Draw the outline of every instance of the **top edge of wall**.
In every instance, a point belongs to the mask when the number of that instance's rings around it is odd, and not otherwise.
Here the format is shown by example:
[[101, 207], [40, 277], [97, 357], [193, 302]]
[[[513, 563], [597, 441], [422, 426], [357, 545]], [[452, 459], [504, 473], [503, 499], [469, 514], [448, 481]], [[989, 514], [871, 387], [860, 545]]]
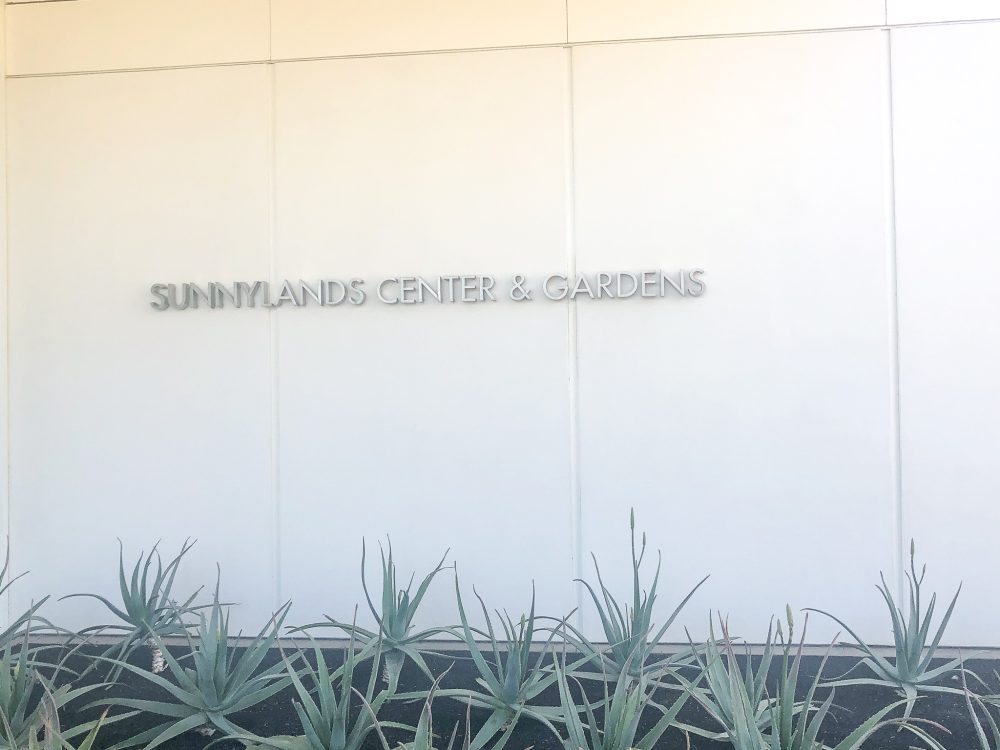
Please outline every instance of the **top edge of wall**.
[[892, 25], [985, 20], [1000, 19], [1000, 0], [887, 0], [887, 22]]
[[59, 1], [9, 3], [6, 7], [7, 27], [7, 75], [20, 75], [230, 63], [266, 59], [269, 55], [269, 15], [268, 0], [122, 0], [65, 0]]
[[220, 64], [303, 58], [566, 44], [566, 12], [564, 0], [370, 0], [180, 0], [65, 0], [58, 2], [23, 2], [8, 4], [8, 75], [31, 75]]
[[815, 0], [763, 0], [750, 4], [742, 0], [476, 0], [293, 0], [129, 0], [7, 0], [7, 74], [16, 76], [257, 62], [345, 56], [391, 54], [685, 37], [802, 32], [928, 23], [1000, 19], [1000, 0]]
[[884, 25], [886, 18], [884, 0], [820, 0], [806, 3], [799, 0], [759, 0], [753, 3], [735, 0], [569, 0], [569, 42], [610, 41], [632, 39], [814, 31]]

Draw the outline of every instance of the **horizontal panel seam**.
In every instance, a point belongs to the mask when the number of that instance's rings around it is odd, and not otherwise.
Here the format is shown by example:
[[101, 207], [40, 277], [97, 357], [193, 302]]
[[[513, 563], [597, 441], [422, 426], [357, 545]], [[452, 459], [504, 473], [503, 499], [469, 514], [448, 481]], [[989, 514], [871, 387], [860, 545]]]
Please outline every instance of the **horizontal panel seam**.
[[1000, 17], [991, 18], [843, 27], [711, 34], [573, 41], [568, 43], [562, 41], [538, 44], [430, 49], [278, 58], [122, 68], [88, 69], [7, 74], [8, 79], [53, 77], [211, 68], [353, 59], [381, 58], [502, 51], [509, 50], [556, 49], [610, 45], [637, 44], [678, 41], [751, 38], [858, 32], [966, 25], [990, 24], [1000, 22]]

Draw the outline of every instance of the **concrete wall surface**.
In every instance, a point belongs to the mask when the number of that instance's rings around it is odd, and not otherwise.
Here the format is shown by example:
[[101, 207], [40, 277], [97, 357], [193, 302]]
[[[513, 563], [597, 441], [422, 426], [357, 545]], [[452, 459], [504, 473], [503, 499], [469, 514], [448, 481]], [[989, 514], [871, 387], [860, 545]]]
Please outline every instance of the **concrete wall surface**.
[[[295, 623], [351, 614], [360, 597], [360, 546], [390, 536], [402, 570], [428, 571], [449, 546], [465, 593], [516, 612], [528, 606], [533, 581], [541, 609], [558, 616], [580, 605], [593, 551], [610, 586], [629, 595], [628, 510], [662, 554], [661, 617], [705, 574], [712, 574], [668, 638], [705, 633], [710, 609], [730, 614], [733, 632], [758, 641], [785, 604], [833, 610], [876, 644], [890, 641], [889, 618], [875, 589], [880, 570], [898, 595], [912, 537], [942, 597], [966, 582], [947, 643], [1000, 646], [992, 600], [1000, 547], [992, 541], [1000, 514], [1000, 302], [993, 286], [1000, 267], [1000, 0], [72, 0], [5, 5], [6, 234], [2, 313], [6, 319], [3, 505], [13, 570], [32, 572], [12, 590], [11, 612], [45, 593], [116, 592], [119, 537], [129, 560], [161, 538], [165, 552], [198, 538], [177, 588], [214, 582], [216, 562], [236, 620], [251, 631], [290, 597]], [[541, 276], [704, 268], [703, 296], [476, 304], [382, 305], [371, 284], [365, 305], [154, 311], [150, 284], [472, 275]], [[48, 615], [71, 627], [102, 619], [99, 603], [75, 598], [52, 605]], [[450, 572], [430, 590], [423, 623], [456, 619]], [[809, 641], [826, 641], [840, 628], [813, 617]], [[598, 636], [594, 611], [584, 605], [577, 622]]]

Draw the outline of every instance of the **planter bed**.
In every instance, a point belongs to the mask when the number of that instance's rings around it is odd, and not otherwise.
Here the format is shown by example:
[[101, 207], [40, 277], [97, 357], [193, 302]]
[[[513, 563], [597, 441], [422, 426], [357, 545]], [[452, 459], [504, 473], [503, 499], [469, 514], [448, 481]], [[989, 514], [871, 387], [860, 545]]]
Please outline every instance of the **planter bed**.
[[[958, 695], [935, 694], [919, 698], [912, 716], [919, 720], [928, 720], [947, 727], [950, 734], [931, 729], [931, 734], [949, 750], [969, 750], [977, 745], [964, 697]], [[836, 692], [836, 708], [824, 724], [821, 739], [831, 746], [878, 709], [899, 699], [893, 690], [871, 686], [840, 687]], [[236, 724], [261, 737], [301, 734], [302, 730], [292, 705], [295, 693], [289, 688], [234, 718]], [[460, 750], [465, 731], [466, 708], [456, 699], [436, 697], [432, 706], [436, 748], [445, 748], [452, 731], [457, 724], [456, 750]], [[477, 674], [467, 651], [448, 650], [427, 660], [435, 675], [448, 671], [440, 687], [472, 687]], [[547, 728], [536, 722], [522, 719], [506, 746], [511, 750], [563, 750], [560, 744]], [[101, 728], [99, 747], [109, 747], [157, 724], [157, 718], [142, 715]], [[164, 691], [125, 671], [118, 684], [102, 690], [102, 694], [162, 701]], [[864, 747], [880, 750], [905, 750], [915, 744], [914, 737], [887, 726], [870, 738]], [[379, 714], [380, 719], [415, 725], [422, 707], [421, 701], [401, 701], [388, 704]], [[221, 736], [207, 737], [193, 730], [163, 744], [164, 750], [201, 750]], [[399, 691], [427, 690], [429, 679], [407, 661], [400, 678]], [[1000, 692], [993, 672], [1000, 669], [998, 660], [972, 659], [966, 667], [987, 679], [992, 692]], [[693, 701], [688, 701], [678, 719], [706, 729], [712, 728], [711, 718]], [[824, 673], [829, 677], [841, 676], [857, 663], [857, 657], [838, 654], [828, 660]], [[804, 656], [799, 682], [804, 692], [821, 662], [820, 656]], [[69, 659], [66, 665], [78, 670], [86, 669], [91, 657], [104, 649], [90, 646]], [[687, 748], [683, 733], [673, 728], [656, 745], [667, 750]], [[65, 721], [70, 724], [100, 716], [100, 709], [75, 710], [70, 707], [63, 712]], [[725, 750], [729, 743], [691, 736], [691, 750]], [[142, 647], [128, 659], [137, 666], [149, 668], [151, 652]], [[323, 649], [331, 665], [343, 663], [343, 644]], [[368, 682], [370, 660], [358, 667], [354, 682], [362, 686]], [[410, 738], [389, 729], [385, 734], [391, 747]], [[222, 750], [241, 750], [244, 744], [230, 739], [214, 745]], [[560, 698], [554, 687], [543, 693], [543, 702], [557, 706]], [[486, 711], [471, 711], [473, 733], [485, 718]], [[279, 663], [281, 654], [274, 648], [262, 666]], [[371, 734], [365, 748], [381, 750], [379, 738]], [[286, 642], [284, 649], [289, 656], [301, 642]], [[101, 679], [93, 671], [83, 682], [99, 683]], [[171, 652], [180, 658], [187, 649], [171, 647]], [[956, 678], [947, 678], [942, 684], [956, 686]], [[591, 698], [599, 698], [597, 685]], [[651, 715], [645, 723], [653, 724]]]

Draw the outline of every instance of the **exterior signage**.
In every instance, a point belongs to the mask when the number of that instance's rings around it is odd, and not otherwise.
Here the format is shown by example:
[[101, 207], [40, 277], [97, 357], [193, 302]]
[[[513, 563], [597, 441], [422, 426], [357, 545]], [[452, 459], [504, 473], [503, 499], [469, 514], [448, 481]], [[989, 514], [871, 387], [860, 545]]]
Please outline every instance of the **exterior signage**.
[[288, 280], [275, 284], [266, 281], [210, 282], [206, 284], [184, 283], [156, 283], [150, 286], [151, 306], [156, 311], [198, 309], [303, 307], [312, 305], [328, 307], [365, 304], [368, 300], [387, 305], [475, 303], [495, 303], [502, 300], [516, 302], [577, 300], [583, 298], [594, 300], [632, 298], [701, 297], [706, 289], [703, 269], [695, 268], [670, 273], [660, 270], [569, 275], [558, 273], [532, 279], [521, 273], [503, 279], [489, 275], [409, 276], [384, 277], [370, 282], [360, 278], [340, 279], [321, 279], [314, 282]]

